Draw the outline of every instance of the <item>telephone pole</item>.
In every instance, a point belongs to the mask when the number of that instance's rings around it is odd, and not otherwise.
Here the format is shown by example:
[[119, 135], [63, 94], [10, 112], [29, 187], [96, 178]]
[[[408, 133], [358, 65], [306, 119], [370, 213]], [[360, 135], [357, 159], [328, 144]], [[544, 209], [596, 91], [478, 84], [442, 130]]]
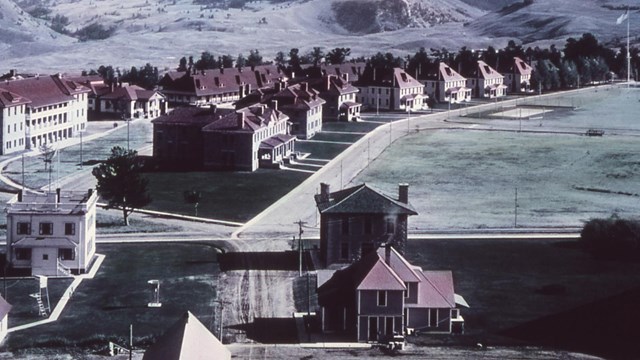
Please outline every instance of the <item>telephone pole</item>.
[[305, 221], [300, 220], [296, 222], [293, 224], [297, 224], [299, 227], [298, 245], [299, 251], [299, 276], [303, 275], [302, 274], [303, 250], [302, 241], [301, 237], [304, 232], [303, 228], [302, 228], [306, 223]]

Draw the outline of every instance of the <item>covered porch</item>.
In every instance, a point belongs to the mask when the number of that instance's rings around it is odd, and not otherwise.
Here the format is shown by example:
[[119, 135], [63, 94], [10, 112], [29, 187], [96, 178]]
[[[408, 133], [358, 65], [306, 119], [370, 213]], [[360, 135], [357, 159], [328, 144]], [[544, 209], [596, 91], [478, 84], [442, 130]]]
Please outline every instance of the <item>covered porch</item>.
[[14, 268], [31, 269], [31, 275], [58, 276], [69, 276], [71, 272], [70, 268], [75, 262], [78, 245], [68, 238], [64, 237], [25, 237], [12, 244], [11, 264]]
[[268, 168], [279, 168], [281, 164], [293, 154], [295, 150], [295, 136], [284, 134], [280, 134], [269, 138], [261, 142], [258, 153], [259, 157], [259, 167]]
[[446, 90], [445, 95], [445, 100], [451, 103], [457, 103], [465, 101], [470, 101], [471, 97], [471, 89], [464, 87], [455, 87]]
[[342, 121], [357, 121], [360, 117], [361, 110], [362, 104], [354, 102], [347, 101], [340, 105], [339, 112], [339, 119]]

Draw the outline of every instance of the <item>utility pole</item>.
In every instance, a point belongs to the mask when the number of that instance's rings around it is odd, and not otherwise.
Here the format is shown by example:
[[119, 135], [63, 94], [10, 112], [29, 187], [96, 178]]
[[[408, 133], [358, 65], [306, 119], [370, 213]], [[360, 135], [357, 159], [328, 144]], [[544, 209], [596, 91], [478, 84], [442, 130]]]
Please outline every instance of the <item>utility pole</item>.
[[134, 325], [130, 324], [129, 345], [129, 360], [132, 360], [133, 339], [133, 326]]
[[514, 217], [514, 228], [517, 228], [517, 224], [518, 208], [518, 190], [516, 186], [515, 191], [515, 198]]
[[303, 275], [302, 274], [303, 253], [303, 248], [302, 241], [301, 237], [304, 232], [302, 227], [307, 223], [299, 219], [299, 221], [298, 221], [293, 224], [297, 224], [299, 227], [298, 247], [299, 249], [299, 276]]
[[80, 132], [80, 169], [84, 168], [83, 167], [83, 132]]

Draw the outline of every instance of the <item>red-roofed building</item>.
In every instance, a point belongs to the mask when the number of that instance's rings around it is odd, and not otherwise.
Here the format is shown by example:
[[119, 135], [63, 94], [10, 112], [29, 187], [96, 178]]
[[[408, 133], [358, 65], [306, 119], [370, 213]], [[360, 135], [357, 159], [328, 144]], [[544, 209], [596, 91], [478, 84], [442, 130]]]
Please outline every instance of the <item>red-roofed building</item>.
[[367, 67], [359, 79], [354, 85], [360, 89], [356, 101], [360, 103], [365, 107], [369, 109], [392, 110], [400, 110], [411, 111], [423, 109], [426, 104], [424, 92], [424, 85], [411, 76], [402, 69], [398, 68], [377, 68]]
[[471, 89], [471, 93], [472, 97], [487, 98], [494, 98], [506, 96], [507, 87], [504, 83], [504, 76], [481, 60], [477, 60], [477, 65], [474, 69], [470, 69], [466, 74], [467, 82], [467, 87]]
[[[10, 106], [17, 117], [20, 110], [24, 110], [22, 121], [18, 124], [14, 118], [10, 127], [6, 124], [2, 124], [3, 128], [7, 133], [5, 138], [10, 140], [4, 140], [3, 148], [7, 148], [10, 153], [16, 148], [21, 150], [36, 148], [43, 144], [52, 144], [73, 137], [79, 132], [85, 130], [87, 119], [87, 98], [90, 91], [87, 87], [59, 75], [42, 76], [6, 81], [0, 84], [1, 92], [5, 94], [15, 94], [29, 101], [17, 106]], [[21, 146], [19, 137], [23, 139]]]
[[254, 171], [260, 167], [277, 168], [294, 154], [295, 148], [295, 137], [290, 134], [288, 116], [278, 109], [277, 101], [270, 106], [259, 104], [240, 109], [209, 124], [203, 128], [204, 154], [203, 164], [205, 168], [214, 169], [231, 170]]
[[232, 113], [232, 109], [186, 107], [179, 107], [153, 120], [153, 157], [162, 167], [176, 169], [200, 169], [203, 165], [204, 146], [203, 127], [219, 119], [223, 116]]
[[0, 136], [0, 154], [8, 154], [25, 149], [25, 134], [24, 130], [25, 124], [25, 118], [28, 104], [32, 101], [18, 94], [5, 90], [0, 87], [0, 123], [1, 127]]
[[506, 64], [500, 68], [505, 77], [504, 85], [508, 86], [508, 91], [514, 93], [520, 93], [529, 92], [533, 91], [530, 89], [531, 83], [532, 67], [520, 58], [515, 56], [512, 63]]
[[320, 215], [320, 258], [325, 266], [337, 263], [348, 263], [356, 261], [383, 244], [393, 244], [399, 251], [403, 253], [407, 238], [408, 216], [418, 214], [408, 202], [408, 184], [399, 184], [399, 195], [397, 199], [387, 195], [364, 184], [331, 193], [328, 184], [322, 183], [320, 194], [316, 195], [315, 199]]
[[183, 71], [173, 71], [165, 74], [159, 83], [159, 91], [166, 96], [171, 106], [190, 105], [201, 106], [228, 103], [241, 99], [252, 90], [271, 86], [274, 82], [286, 78], [285, 74], [273, 65], [262, 65], [251, 68], [232, 68]]
[[347, 338], [362, 342], [383, 342], [398, 334], [403, 335], [416, 331], [440, 333], [462, 332], [464, 321], [456, 307], [453, 279], [450, 271], [425, 271], [408, 263], [392, 246], [388, 245], [370, 253], [358, 261], [343, 269], [337, 271], [325, 282], [317, 287], [318, 301], [321, 308], [319, 313], [323, 331], [341, 334]]
[[329, 74], [323, 76], [319, 78], [313, 78], [308, 80], [310, 86], [319, 92], [320, 97], [324, 99], [326, 102], [323, 108], [323, 121], [357, 121], [360, 117], [362, 104], [356, 101], [357, 95], [360, 90], [351, 84], [349, 73], [341, 73], [341, 76]]
[[425, 86], [425, 93], [434, 98], [440, 102], [458, 103], [471, 100], [471, 89], [467, 88], [467, 79], [455, 71], [445, 63], [441, 62], [433, 73], [426, 73], [424, 82]]

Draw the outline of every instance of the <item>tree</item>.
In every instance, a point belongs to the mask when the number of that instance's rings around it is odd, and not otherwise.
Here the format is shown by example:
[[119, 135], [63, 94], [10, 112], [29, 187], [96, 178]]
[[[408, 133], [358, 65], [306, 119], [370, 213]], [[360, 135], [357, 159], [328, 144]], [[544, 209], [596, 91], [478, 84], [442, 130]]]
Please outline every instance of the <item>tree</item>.
[[214, 69], [220, 67], [217, 65], [219, 65], [214, 56], [210, 52], [206, 51], [201, 54], [201, 55], [200, 59], [196, 61], [195, 66], [196, 69], [199, 70]]
[[351, 49], [349, 48], [334, 48], [327, 53], [326, 56], [327, 61], [331, 64], [343, 64], [346, 60], [346, 58], [350, 55]]
[[289, 53], [289, 66], [293, 71], [297, 72], [301, 70], [301, 60], [299, 54], [299, 49], [295, 48], [292, 48]]
[[187, 204], [194, 204], [195, 215], [197, 218], [198, 214], [198, 206], [201, 199], [201, 192], [195, 190], [191, 190], [189, 191], [184, 191], [183, 195], [184, 199]]
[[325, 55], [324, 52], [321, 47], [314, 47], [312, 51], [308, 53], [307, 57], [309, 58], [312, 63], [316, 66], [321, 62]]
[[111, 154], [109, 158], [92, 170], [92, 173], [97, 180], [97, 184], [96, 189], [102, 198], [108, 201], [107, 208], [118, 208], [123, 211], [124, 225], [129, 225], [128, 217], [135, 209], [144, 207], [151, 202], [151, 198], [147, 190], [148, 180], [142, 177], [142, 164], [137, 155], [137, 151], [133, 150], [128, 150], [118, 146], [111, 148]]
[[277, 53], [275, 58], [274, 59], [275, 64], [280, 68], [283, 68], [287, 64], [286, 55], [284, 52], [281, 51]]
[[236, 68], [241, 69], [246, 66], [247, 61], [243, 54], [240, 53], [237, 58], [236, 61]]
[[187, 69], [187, 61], [186, 57], [182, 57], [179, 62], [179, 67], [178, 65], [177, 71], [186, 71]]
[[246, 65], [252, 67], [260, 65], [264, 64], [263, 63], [263, 57], [260, 55], [259, 50], [255, 49], [256, 50], [250, 50], [250, 53], [246, 61]]

